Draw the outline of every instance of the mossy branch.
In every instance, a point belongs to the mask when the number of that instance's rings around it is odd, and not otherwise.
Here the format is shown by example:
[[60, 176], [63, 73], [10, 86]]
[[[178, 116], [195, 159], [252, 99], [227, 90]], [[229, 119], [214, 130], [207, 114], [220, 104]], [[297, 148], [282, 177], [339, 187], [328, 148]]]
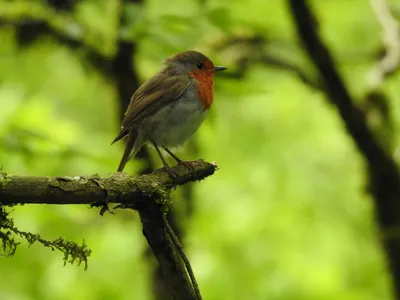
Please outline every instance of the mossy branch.
[[15, 235], [22, 237], [30, 244], [38, 242], [52, 249], [57, 249], [64, 253], [64, 262], [81, 264], [83, 262], [87, 269], [87, 259], [91, 252], [84, 242], [81, 246], [74, 243], [60, 238], [53, 241], [48, 241], [35, 234], [17, 230], [4, 207], [20, 204], [89, 204], [93, 206], [102, 206], [100, 213], [103, 214], [108, 208], [108, 203], [119, 203], [118, 208], [130, 208], [138, 211], [143, 227], [143, 233], [152, 249], [171, 292], [175, 299], [196, 300], [202, 300], [193, 272], [180, 244], [172, 230], [166, 222], [166, 214], [170, 200], [170, 193], [176, 186], [203, 179], [213, 174], [217, 168], [216, 164], [199, 160], [190, 162], [191, 170], [181, 164], [171, 169], [179, 176], [174, 181], [164, 169], [157, 170], [150, 174], [132, 177], [124, 173], [115, 173], [108, 177], [93, 176], [57, 177], [37, 177], [11, 176], [0, 171], [0, 237], [3, 247], [3, 252], [7, 255], [13, 255], [18, 245], [15, 239]]
[[203, 179], [213, 174], [216, 169], [216, 165], [202, 160], [189, 162], [194, 167], [194, 172], [189, 172], [186, 166], [180, 165], [173, 168], [173, 171], [179, 175], [179, 179], [175, 183], [166, 171], [159, 169], [150, 174], [134, 177], [130, 176], [125, 173], [114, 173], [109, 177], [101, 177], [97, 175], [87, 176], [80, 176], [46, 177], [12, 176], [0, 173], [0, 204], [4, 205], [27, 204], [85, 204], [108, 203], [117, 203], [128, 206], [134, 210], [140, 201], [150, 198], [155, 199], [159, 202], [168, 201], [169, 197], [169, 192], [178, 185], [183, 185], [189, 182]]
[[60, 238], [52, 241], [44, 239], [38, 234], [36, 234], [19, 230], [14, 224], [13, 220], [9, 216], [9, 214], [3, 206], [0, 206], [0, 238], [2, 246], [2, 255], [7, 256], [13, 256], [16, 251], [19, 244], [14, 237], [19, 236], [28, 242], [29, 246], [36, 242], [53, 250], [58, 250], [64, 254], [64, 266], [67, 262], [72, 264], [77, 263], [78, 266], [84, 263], [85, 271], [88, 266], [88, 258], [91, 254], [91, 250], [87, 246], [84, 241], [79, 246], [77, 243]]

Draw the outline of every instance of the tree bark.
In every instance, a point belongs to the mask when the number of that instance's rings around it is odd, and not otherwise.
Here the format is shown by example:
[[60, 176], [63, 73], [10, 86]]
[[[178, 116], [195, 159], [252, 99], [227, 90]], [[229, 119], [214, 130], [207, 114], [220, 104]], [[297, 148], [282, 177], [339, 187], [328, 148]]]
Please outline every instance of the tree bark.
[[93, 176], [55, 177], [33, 177], [11, 176], [0, 172], [0, 205], [29, 204], [96, 204], [100, 206], [110, 203], [120, 203], [119, 207], [138, 210], [143, 227], [143, 233], [149, 244], [158, 262], [165, 281], [174, 299], [179, 300], [201, 300], [201, 296], [190, 265], [179, 242], [174, 241], [175, 234], [169, 228], [166, 217], [166, 212], [170, 203], [170, 191], [178, 185], [182, 185], [189, 182], [203, 179], [213, 174], [216, 170], [216, 164], [199, 161], [190, 162], [194, 169], [193, 173], [189, 172], [186, 166], [180, 165], [174, 167], [173, 171], [180, 176], [175, 180], [171, 179], [169, 174], [163, 169], [157, 170], [150, 174], [136, 177], [132, 177], [124, 173], [115, 173], [108, 177]]
[[140, 204], [138, 209], [143, 228], [143, 234], [146, 238], [159, 264], [159, 269], [160, 269], [167, 287], [172, 295], [173, 299], [180, 300], [199, 300], [196, 295], [196, 294], [182, 260], [167, 231], [165, 225], [165, 220], [166, 216], [162, 213], [160, 206], [154, 202], [143, 207]]
[[89, 176], [40, 177], [20, 176], [13, 176], [5, 175], [0, 173], [0, 204], [4, 205], [21, 204], [81, 204], [104, 203], [120, 203], [136, 209], [139, 202], [150, 197], [160, 199], [167, 195], [168, 192], [177, 185], [183, 185], [189, 182], [203, 179], [213, 174], [216, 169], [216, 165], [201, 160], [190, 162], [195, 169], [195, 173], [190, 173], [185, 166], [179, 165], [172, 168], [179, 176], [178, 180], [174, 183], [168, 173], [162, 169], [157, 170], [150, 174], [134, 177], [132, 177], [124, 173], [114, 173], [109, 177], [101, 177], [97, 175]]

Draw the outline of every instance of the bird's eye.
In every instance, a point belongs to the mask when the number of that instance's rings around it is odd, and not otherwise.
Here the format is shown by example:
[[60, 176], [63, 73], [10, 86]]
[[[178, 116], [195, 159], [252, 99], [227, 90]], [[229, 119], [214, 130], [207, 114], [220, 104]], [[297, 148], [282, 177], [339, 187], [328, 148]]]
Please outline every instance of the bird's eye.
[[198, 69], [203, 69], [204, 65], [203, 67], [203, 63], [198, 63], [197, 66]]

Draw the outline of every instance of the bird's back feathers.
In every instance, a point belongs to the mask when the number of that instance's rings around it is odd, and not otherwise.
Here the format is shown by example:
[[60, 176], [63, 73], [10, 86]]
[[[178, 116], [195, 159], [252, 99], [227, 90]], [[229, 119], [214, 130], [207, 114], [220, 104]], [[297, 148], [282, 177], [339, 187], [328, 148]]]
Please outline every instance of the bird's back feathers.
[[190, 78], [186, 75], [165, 76], [166, 69], [165, 69], [155, 75], [136, 90], [132, 97], [124, 118], [120, 132], [111, 144], [113, 144], [127, 135], [129, 131], [136, 128], [137, 129], [144, 120], [169, 103], [179, 98], [180, 96], [190, 84]]

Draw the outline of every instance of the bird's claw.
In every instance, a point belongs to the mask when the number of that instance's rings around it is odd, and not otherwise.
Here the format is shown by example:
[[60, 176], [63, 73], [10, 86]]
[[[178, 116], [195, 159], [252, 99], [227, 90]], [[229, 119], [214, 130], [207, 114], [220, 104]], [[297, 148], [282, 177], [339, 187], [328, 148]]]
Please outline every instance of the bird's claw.
[[181, 165], [185, 166], [189, 171], [192, 175], [192, 178], [197, 178], [197, 172], [195, 167], [191, 165], [191, 163], [187, 161], [179, 161], [178, 164]]
[[177, 185], [179, 181], [180, 176], [179, 175], [179, 174], [175, 172], [169, 167], [165, 166], [164, 168], [165, 170], [169, 175], [172, 178], [174, 185]]

